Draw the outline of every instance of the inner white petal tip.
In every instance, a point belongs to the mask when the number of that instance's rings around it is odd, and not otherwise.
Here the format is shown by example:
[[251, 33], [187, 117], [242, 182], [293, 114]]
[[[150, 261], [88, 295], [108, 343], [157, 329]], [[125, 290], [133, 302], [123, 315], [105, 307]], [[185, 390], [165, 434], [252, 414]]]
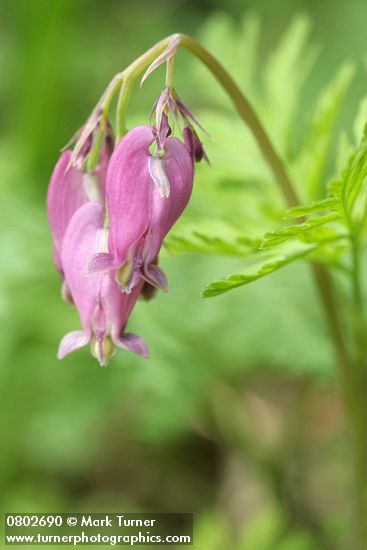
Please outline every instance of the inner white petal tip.
[[162, 157], [161, 159], [157, 154], [149, 156], [149, 172], [156, 186], [158, 191], [161, 198], [168, 198], [170, 194], [170, 183], [166, 174], [164, 167], [164, 162]]

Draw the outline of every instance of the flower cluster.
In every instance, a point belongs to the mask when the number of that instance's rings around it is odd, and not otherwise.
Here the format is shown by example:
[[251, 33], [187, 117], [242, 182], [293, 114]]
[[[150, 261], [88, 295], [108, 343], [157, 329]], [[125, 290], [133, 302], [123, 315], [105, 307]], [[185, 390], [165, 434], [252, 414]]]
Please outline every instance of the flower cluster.
[[[183, 108], [177, 99], [164, 91], [155, 106], [157, 122], [154, 126], [138, 126], [131, 130], [114, 146], [111, 127], [98, 113], [94, 113], [77, 137], [78, 141], [73, 153], [68, 150], [62, 153], [52, 174], [47, 195], [47, 209], [52, 238], [54, 263], [62, 279], [62, 297], [77, 307], [82, 330], [70, 332], [62, 338], [58, 353], [59, 358], [90, 342], [92, 353], [102, 366], [106, 364], [117, 346], [147, 357], [148, 351], [146, 344], [140, 337], [125, 331], [129, 316], [139, 296], [149, 298], [157, 287], [167, 291], [167, 278], [158, 265], [158, 256], [164, 238], [186, 206], [191, 195], [194, 171], [193, 162], [203, 157], [202, 147], [191, 124], [187, 124], [183, 132], [183, 141], [173, 136], [168, 121], [168, 110], [178, 105], [181, 113]], [[87, 160], [91, 150], [97, 150], [97, 162], [95, 168], [89, 169]]]

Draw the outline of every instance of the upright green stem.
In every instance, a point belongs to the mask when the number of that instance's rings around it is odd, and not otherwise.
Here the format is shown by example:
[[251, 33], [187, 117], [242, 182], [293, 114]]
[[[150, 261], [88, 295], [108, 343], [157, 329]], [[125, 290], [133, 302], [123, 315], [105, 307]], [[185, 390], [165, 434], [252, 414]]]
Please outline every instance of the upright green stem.
[[[360, 247], [360, 242], [358, 236], [355, 236], [352, 234], [351, 238], [352, 261], [353, 285], [353, 289], [354, 311], [356, 318], [364, 325], [363, 295], [361, 279], [361, 270]], [[351, 226], [350, 230], [351, 234], [353, 231], [353, 228]]]
[[350, 374], [351, 393], [349, 410], [351, 419], [350, 426], [351, 431], [350, 436], [354, 451], [354, 520], [355, 524], [354, 532], [359, 534], [359, 543], [356, 539], [356, 548], [367, 549], [367, 399], [366, 354], [365, 333], [366, 324], [363, 305], [363, 295], [361, 277], [360, 245], [358, 236], [353, 234], [353, 225], [350, 226], [352, 257], [353, 316], [353, 328], [355, 344], [355, 354], [353, 358], [353, 368]]
[[173, 82], [173, 76], [174, 58], [175, 60], [174, 55], [167, 60], [166, 75], [166, 86], [172, 88]]

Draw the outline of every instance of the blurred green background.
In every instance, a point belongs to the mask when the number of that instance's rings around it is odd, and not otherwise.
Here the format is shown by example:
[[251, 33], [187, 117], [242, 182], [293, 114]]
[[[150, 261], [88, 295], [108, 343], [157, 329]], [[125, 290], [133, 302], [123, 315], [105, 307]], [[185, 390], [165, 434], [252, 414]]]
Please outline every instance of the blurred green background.
[[[60, 301], [58, 276], [52, 265], [44, 201], [49, 177], [61, 148], [85, 120], [113, 75], [158, 40], [172, 32], [188, 32], [203, 42], [224, 64], [253, 101], [301, 190], [313, 159], [312, 148], [303, 148], [318, 94], [337, 89], [333, 78], [341, 65], [349, 60], [356, 66], [352, 83], [350, 65], [345, 65], [340, 102], [329, 151], [317, 181], [322, 186], [338, 164], [337, 135], [342, 131], [353, 140], [352, 122], [365, 91], [367, 49], [365, 41], [366, 2], [355, 0], [241, 0], [103, 0], [0, 0], [0, 169], [1, 177], [0, 380], [1, 412], [0, 496], [2, 511], [112, 511], [195, 512], [195, 548], [207, 550], [234, 548], [246, 550], [301, 550], [342, 547], [348, 505], [344, 497], [348, 481], [343, 421], [334, 376], [333, 357], [318, 301], [303, 263], [216, 299], [204, 300], [199, 296], [206, 283], [232, 273], [244, 263], [240, 255], [200, 253], [200, 246], [176, 255], [175, 239], [199, 226], [219, 237], [233, 229], [257, 235], [276, 226], [283, 214], [283, 204], [259, 152], [219, 87], [200, 64], [181, 51], [176, 61], [175, 84], [178, 93], [215, 140], [203, 138], [212, 166], [198, 166], [193, 199], [160, 261], [169, 276], [170, 292], [148, 303], [138, 303], [128, 327], [146, 339], [152, 355], [148, 361], [119, 350], [106, 370], [100, 367], [85, 348], [60, 361], [55, 358], [60, 337], [80, 326], [76, 312]], [[150, 109], [163, 84], [164, 72], [159, 70], [134, 94], [129, 111], [129, 124], [146, 123]]]

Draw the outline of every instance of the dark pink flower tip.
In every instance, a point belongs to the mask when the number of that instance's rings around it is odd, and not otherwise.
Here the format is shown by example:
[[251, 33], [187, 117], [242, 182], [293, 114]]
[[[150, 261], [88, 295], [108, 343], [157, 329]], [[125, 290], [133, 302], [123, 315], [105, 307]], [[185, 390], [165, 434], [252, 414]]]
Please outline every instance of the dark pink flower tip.
[[81, 169], [70, 165], [71, 151], [65, 151], [61, 155], [55, 167], [50, 180], [46, 200], [48, 219], [51, 231], [54, 264], [62, 274], [61, 250], [63, 238], [69, 223], [73, 215], [79, 207], [89, 201], [96, 201], [103, 205], [105, 201], [105, 193], [104, 189], [106, 173], [108, 161], [108, 156], [102, 150], [99, 163], [93, 175], [85, 172]]
[[101, 269], [118, 270], [116, 279], [126, 292], [131, 292], [142, 278], [154, 286], [166, 289], [167, 283], [164, 273], [155, 264], [163, 239], [185, 208], [192, 192], [193, 174], [193, 159], [183, 143], [173, 136], [165, 139], [164, 152], [151, 153], [149, 149], [155, 137], [151, 128], [147, 126], [139, 126], [128, 132], [119, 143], [112, 154], [108, 168], [106, 180], [106, 194], [109, 216], [108, 253], [94, 257], [90, 265], [91, 272]]
[[184, 142], [192, 157], [195, 162], [200, 162], [204, 158], [208, 162], [209, 162], [204, 150], [203, 146], [197, 135], [195, 131], [191, 126], [186, 126], [183, 131], [183, 136]]
[[101, 365], [105, 365], [113, 354], [115, 345], [147, 357], [149, 354], [145, 343], [140, 337], [124, 332], [127, 321], [142, 288], [143, 280], [138, 284], [130, 294], [121, 293], [115, 281], [113, 272], [102, 272], [88, 273], [87, 266], [91, 256], [106, 249], [107, 239], [107, 230], [103, 228], [103, 208], [99, 203], [89, 202], [82, 206], [76, 211], [67, 227], [62, 244], [61, 259], [67, 284], [79, 314], [82, 330], [72, 332], [63, 337], [59, 347], [58, 357], [61, 358], [78, 348], [90, 343], [92, 352], [97, 358]]

